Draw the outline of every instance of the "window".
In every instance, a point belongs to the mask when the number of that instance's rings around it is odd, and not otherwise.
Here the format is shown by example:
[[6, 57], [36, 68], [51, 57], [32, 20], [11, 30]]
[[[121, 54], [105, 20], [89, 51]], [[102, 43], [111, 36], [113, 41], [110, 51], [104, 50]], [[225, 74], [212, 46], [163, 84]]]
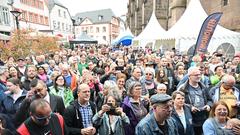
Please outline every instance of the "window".
[[55, 20], [53, 20], [53, 29], [57, 29], [57, 25]]
[[64, 18], [66, 18], [66, 12], [64, 10]]
[[39, 7], [40, 9], [44, 9], [43, 4], [43, 2], [41, 0], [39, 3]]
[[222, 0], [222, 5], [224, 6], [228, 5], [228, 0]]
[[82, 18], [78, 17], [78, 22], [81, 22], [82, 20]]
[[106, 32], [106, 27], [103, 27], [103, 32]]
[[35, 23], [39, 23], [38, 19], [38, 15], [36, 13], [34, 16], [34, 21]]
[[90, 32], [93, 33], [93, 26], [90, 26]]
[[106, 40], [106, 36], [103, 36], [103, 39]]
[[66, 31], [70, 30], [68, 28], [68, 24], [66, 24]]
[[33, 14], [31, 13], [29, 13], [29, 21], [32, 22], [33, 22]]
[[62, 31], [65, 31], [65, 25], [66, 24], [62, 23]]
[[48, 17], [45, 17], [45, 25], [48, 25], [50, 23], [48, 21]]
[[62, 10], [58, 9], [58, 16], [61, 17], [61, 11]]
[[99, 15], [98, 18], [99, 20], [103, 20], [103, 16], [101, 15]]
[[21, 17], [22, 18], [24, 19], [22, 20], [26, 20], [27, 18], [27, 12], [22, 10]]
[[58, 22], [58, 26], [57, 29], [60, 29], [60, 22]]
[[[40, 16], [40, 24], [44, 24], [44, 21], [43, 16]], [[54, 26], [54, 22], [55, 22], [55, 26], [56, 25], [56, 21], [55, 21], [53, 21], [53, 24]]]
[[9, 13], [8, 8], [4, 7], [1, 7], [0, 5], [0, 24], [9, 25], [10, 23], [9, 17]]
[[96, 33], [99, 33], [99, 27], [96, 27]]

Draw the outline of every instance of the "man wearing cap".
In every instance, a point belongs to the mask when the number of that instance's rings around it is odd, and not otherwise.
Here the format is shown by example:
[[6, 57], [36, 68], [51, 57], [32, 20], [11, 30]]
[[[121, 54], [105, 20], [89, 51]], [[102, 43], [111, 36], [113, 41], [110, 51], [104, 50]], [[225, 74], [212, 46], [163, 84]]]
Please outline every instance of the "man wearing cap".
[[25, 73], [26, 68], [25, 64], [26, 66], [25, 59], [21, 57], [17, 59], [17, 68], [20, 72], [22, 77]]
[[171, 99], [172, 99], [171, 96], [170, 96], [166, 94], [154, 94], [150, 99], [153, 108], [152, 112], [140, 121], [136, 128], [136, 135], [178, 135], [177, 125], [176, 125], [174, 120], [170, 117], [172, 112], [173, 105]]

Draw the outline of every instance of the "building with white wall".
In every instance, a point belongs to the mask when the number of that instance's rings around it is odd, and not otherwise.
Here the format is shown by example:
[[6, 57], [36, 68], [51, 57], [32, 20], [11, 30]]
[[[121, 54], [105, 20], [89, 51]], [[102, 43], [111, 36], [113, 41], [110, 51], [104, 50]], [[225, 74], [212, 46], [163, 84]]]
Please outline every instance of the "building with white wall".
[[[22, 29], [31, 29], [39, 31], [40, 30], [48, 30], [50, 29], [49, 16], [49, 11], [47, 6], [48, 2], [49, 1], [43, 0], [14, 0], [13, 5], [13, 10], [17, 10], [21, 12], [21, 14], [19, 18], [19, 28]], [[13, 18], [13, 15], [12, 16]], [[15, 27], [16, 29], [16, 26]]]
[[50, 30], [52, 30], [54, 35], [55, 35], [62, 38], [62, 39], [67, 41], [72, 38], [73, 38], [73, 24], [71, 16], [67, 8], [57, 0], [49, 0], [48, 3], [49, 1], [48, 5], [50, 14], [49, 16], [50, 22]]
[[109, 44], [111, 43], [113, 39], [114, 39], [119, 35], [120, 29], [120, 22], [118, 18], [116, 17], [111, 9], [104, 9], [102, 10], [89, 11], [87, 12], [77, 13], [74, 18], [76, 20], [75, 25], [75, 34], [78, 35], [83, 31], [87, 33], [87, 35], [99, 41], [101, 40], [105, 40]]
[[11, 10], [11, 1], [7, 0], [1, 0], [0, 5], [0, 33], [7, 35], [10, 35], [10, 33], [12, 30], [12, 25], [14, 25], [14, 21], [11, 19], [14, 19], [10, 16], [12, 16], [10, 12]]

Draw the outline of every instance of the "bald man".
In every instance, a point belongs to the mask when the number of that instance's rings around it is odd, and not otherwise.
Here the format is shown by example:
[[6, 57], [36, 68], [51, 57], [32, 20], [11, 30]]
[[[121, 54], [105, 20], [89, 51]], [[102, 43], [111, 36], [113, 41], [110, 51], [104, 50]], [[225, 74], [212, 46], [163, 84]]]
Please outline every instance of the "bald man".
[[210, 110], [211, 105], [212, 107], [212, 101], [207, 90], [207, 89], [204, 84], [200, 81], [201, 79], [202, 74], [199, 67], [190, 67], [188, 70], [188, 77], [187, 81], [178, 87], [178, 90], [183, 91], [185, 95], [185, 103], [190, 105], [191, 106], [193, 119], [192, 122], [194, 127], [195, 135], [201, 135], [203, 131], [202, 130], [202, 126], [204, 122], [208, 117], [208, 113]]
[[232, 117], [236, 117], [239, 113], [240, 115], [239, 109], [240, 93], [239, 89], [238, 89], [234, 86], [236, 82], [235, 78], [231, 75], [225, 75], [224, 77], [223, 75], [220, 85], [214, 86], [216, 87], [211, 88], [209, 93], [214, 103], [215, 102], [220, 101], [224, 101], [228, 106], [230, 112], [229, 116]]
[[66, 108], [64, 115], [64, 119], [66, 124], [68, 127], [69, 131], [69, 135], [80, 135], [78, 134], [87, 135], [94, 135], [96, 132], [96, 130], [92, 122], [92, 118], [96, 112], [96, 106], [93, 102], [89, 101], [90, 97], [90, 87], [86, 84], [80, 84], [77, 89], [77, 93], [78, 97], [75, 101]]

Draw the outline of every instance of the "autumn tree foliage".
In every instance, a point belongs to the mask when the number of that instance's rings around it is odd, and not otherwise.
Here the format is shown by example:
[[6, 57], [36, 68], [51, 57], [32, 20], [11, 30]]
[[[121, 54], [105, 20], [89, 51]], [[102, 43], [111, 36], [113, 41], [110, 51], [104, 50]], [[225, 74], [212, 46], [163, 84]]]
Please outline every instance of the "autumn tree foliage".
[[12, 33], [10, 41], [6, 43], [2, 42], [0, 42], [0, 45], [1, 59], [5, 59], [9, 56], [13, 56], [14, 58], [30, 56], [31, 55], [35, 55], [52, 53], [59, 50], [59, 46], [57, 42], [58, 39], [54, 37], [50, 37], [45, 35], [46, 34], [37, 34], [35, 31], [31, 30], [27, 30], [21, 29], [23, 30], [17, 30]]

